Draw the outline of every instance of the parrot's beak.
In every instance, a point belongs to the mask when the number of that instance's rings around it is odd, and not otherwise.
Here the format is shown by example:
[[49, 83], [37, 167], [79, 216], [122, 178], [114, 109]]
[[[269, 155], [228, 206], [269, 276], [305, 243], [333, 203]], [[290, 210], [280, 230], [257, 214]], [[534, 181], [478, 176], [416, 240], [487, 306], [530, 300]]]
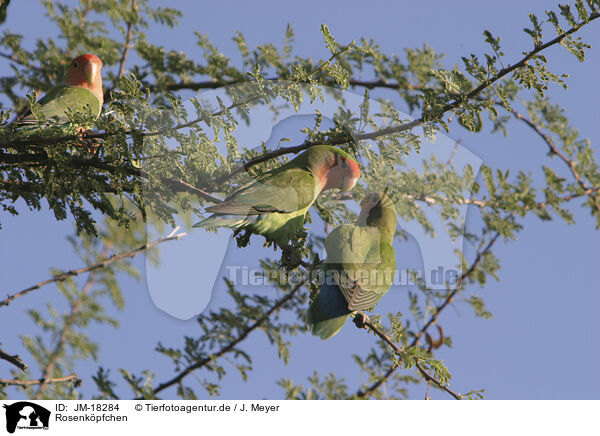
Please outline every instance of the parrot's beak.
[[83, 69], [83, 73], [86, 80], [90, 85], [94, 82], [95, 78], [98, 73], [98, 67], [95, 63], [91, 62], [84, 65]]
[[348, 192], [354, 188], [358, 179], [353, 177], [343, 177], [341, 181], [340, 190], [343, 192]]
[[368, 202], [368, 197], [364, 197], [361, 201], [360, 203], [360, 207], [361, 209], [357, 218], [357, 225], [366, 225], [370, 209], [366, 208], [365, 206]]

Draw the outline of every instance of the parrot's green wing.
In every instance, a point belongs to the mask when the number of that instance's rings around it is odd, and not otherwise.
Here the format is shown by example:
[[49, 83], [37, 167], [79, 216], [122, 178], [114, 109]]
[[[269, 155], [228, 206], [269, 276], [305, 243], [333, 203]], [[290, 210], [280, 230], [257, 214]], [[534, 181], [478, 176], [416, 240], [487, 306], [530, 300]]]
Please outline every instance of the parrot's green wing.
[[247, 215], [257, 215], [267, 213], [291, 213], [306, 208], [313, 203], [318, 193], [318, 186], [314, 176], [308, 170], [297, 168], [281, 168], [266, 174], [255, 182], [235, 192], [222, 203], [206, 208], [207, 211], [220, 214]]
[[[88, 105], [95, 116], [99, 116], [101, 109], [101, 105], [99, 99], [89, 90], [81, 87], [63, 86], [52, 88], [39, 102], [40, 106], [40, 111], [49, 123], [65, 123], [69, 120], [66, 114], [67, 109], [74, 111], [83, 111]], [[37, 121], [33, 114], [30, 113], [19, 120], [15, 123], [20, 126], [37, 125]]]
[[348, 224], [337, 228], [326, 238], [325, 245], [327, 252], [327, 266], [333, 275], [335, 281], [347, 301], [349, 310], [366, 310], [375, 306], [392, 285], [396, 266], [394, 249], [390, 244], [382, 240], [378, 228], [352, 225]]

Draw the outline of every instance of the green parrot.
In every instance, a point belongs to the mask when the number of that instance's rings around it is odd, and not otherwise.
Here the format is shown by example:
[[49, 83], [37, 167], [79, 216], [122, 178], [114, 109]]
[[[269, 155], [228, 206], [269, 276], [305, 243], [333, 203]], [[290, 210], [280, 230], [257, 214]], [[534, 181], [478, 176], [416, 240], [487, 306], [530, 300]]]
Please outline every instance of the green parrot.
[[[102, 61], [96, 55], [87, 54], [75, 58], [71, 63], [64, 80], [64, 84], [55, 87], [39, 100], [40, 110], [49, 123], [64, 123], [68, 121], [66, 114], [67, 109], [76, 110], [83, 110], [88, 104], [94, 115], [99, 116], [103, 103], [102, 79], [101, 75]], [[12, 124], [28, 134], [35, 133], [38, 129], [38, 124], [33, 114], [29, 113], [18, 119]]]
[[375, 306], [392, 285], [396, 266], [395, 251], [392, 245], [397, 223], [396, 211], [392, 200], [384, 193], [368, 193], [361, 203], [361, 211], [355, 224], [344, 224], [334, 229], [325, 239], [327, 258], [323, 268], [323, 281], [318, 294], [309, 306], [306, 316], [306, 321], [312, 334], [324, 340], [333, 336], [340, 331], [349, 315], [354, 311], [369, 310]]
[[306, 213], [321, 192], [330, 189], [339, 189], [343, 192], [351, 191], [360, 175], [360, 170], [356, 161], [346, 152], [336, 147], [325, 145], [318, 145], [311, 147], [289, 162], [260, 176], [256, 181], [239, 189], [226, 198], [222, 203], [205, 208], [214, 214], [193, 226], [208, 228], [227, 227], [236, 231], [245, 230], [264, 236], [269, 242], [273, 242], [283, 249], [297, 231], [303, 227]]

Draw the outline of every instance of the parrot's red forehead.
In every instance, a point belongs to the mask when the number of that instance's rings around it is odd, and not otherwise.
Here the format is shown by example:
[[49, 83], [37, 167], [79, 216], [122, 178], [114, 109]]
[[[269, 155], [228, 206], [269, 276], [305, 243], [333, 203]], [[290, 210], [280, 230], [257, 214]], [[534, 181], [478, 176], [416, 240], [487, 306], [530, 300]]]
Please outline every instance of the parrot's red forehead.
[[352, 175], [352, 177], [358, 179], [360, 176], [361, 172], [357, 162], [352, 159], [346, 159], [346, 161], [348, 165]]
[[103, 102], [102, 77], [101, 76], [102, 62], [99, 57], [92, 54], [84, 54], [72, 60], [65, 76], [64, 83], [69, 86], [80, 87], [90, 90], [98, 99], [101, 106]]
[[72, 63], [76, 62], [83, 63], [93, 63], [99, 65], [100, 67], [102, 66], [102, 62], [100, 58], [92, 54], [85, 54], [75, 58], [72, 62]]

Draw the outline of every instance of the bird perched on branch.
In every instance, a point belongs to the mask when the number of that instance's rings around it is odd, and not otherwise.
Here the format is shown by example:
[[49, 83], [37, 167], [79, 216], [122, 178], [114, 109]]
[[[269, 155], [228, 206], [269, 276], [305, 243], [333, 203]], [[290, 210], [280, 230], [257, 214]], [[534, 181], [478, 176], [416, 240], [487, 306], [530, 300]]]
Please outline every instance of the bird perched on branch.
[[306, 213], [322, 191], [332, 189], [338, 189], [344, 192], [351, 190], [360, 176], [360, 170], [356, 161], [346, 152], [336, 147], [325, 145], [311, 147], [289, 162], [260, 176], [255, 182], [239, 189], [226, 198], [222, 203], [205, 208], [214, 214], [193, 226], [207, 228], [228, 227], [238, 232], [244, 230], [264, 236], [269, 242], [273, 242], [282, 248], [286, 247], [290, 240], [304, 224]]
[[325, 240], [327, 259], [323, 266], [323, 282], [317, 295], [309, 306], [306, 316], [306, 321], [312, 334], [324, 340], [333, 336], [340, 331], [349, 315], [354, 311], [369, 310], [375, 306], [392, 285], [396, 266], [395, 251], [392, 245], [397, 223], [396, 211], [392, 200], [384, 193], [370, 193], [361, 201], [361, 210], [355, 224], [344, 224], [334, 229]]
[[[46, 124], [56, 123], [61, 124], [68, 122], [67, 111], [83, 111], [88, 105], [96, 118], [100, 114], [103, 103], [102, 79], [101, 75], [102, 61], [96, 56], [92, 54], [85, 54], [74, 59], [71, 63], [64, 79], [64, 83], [51, 89], [39, 101], [39, 111], [46, 119]], [[13, 125], [29, 134], [34, 133], [38, 130], [38, 123], [34, 115], [30, 112], [15, 121]]]

